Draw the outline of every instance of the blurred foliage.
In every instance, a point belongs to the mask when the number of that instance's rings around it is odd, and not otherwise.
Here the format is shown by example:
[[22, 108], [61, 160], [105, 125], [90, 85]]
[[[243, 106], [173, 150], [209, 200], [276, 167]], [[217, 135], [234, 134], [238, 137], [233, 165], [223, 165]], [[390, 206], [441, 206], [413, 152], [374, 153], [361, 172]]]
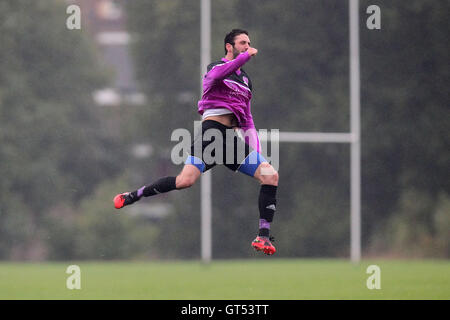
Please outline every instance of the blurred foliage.
[[[61, 1], [45, 0], [34, 1], [18, 0], [7, 0], [0, 3], [0, 157], [0, 200], [2, 207], [0, 219], [2, 227], [9, 230], [0, 233], [0, 243], [9, 245], [0, 252], [2, 258], [13, 257], [24, 258], [34, 256], [26, 251], [41, 252], [38, 256], [45, 256], [46, 217], [50, 209], [61, 204], [73, 205], [94, 191], [99, 182], [115, 173], [121, 157], [110, 157], [120, 147], [99, 125], [103, 116], [102, 111], [93, 107], [92, 92], [107, 84], [106, 74], [100, 67], [93, 43], [79, 30], [70, 31], [66, 27], [65, 5]], [[20, 227], [9, 229], [18, 223]], [[26, 232], [30, 223], [33, 227]], [[33, 239], [28, 247], [29, 238]]]
[[[449, 251], [435, 249], [434, 239], [437, 235], [432, 231], [436, 204], [440, 193], [448, 193], [450, 189], [449, 165], [450, 161], [450, 119], [447, 115], [449, 102], [448, 89], [450, 71], [448, 61], [449, 42], [447, 30], [450, 26], [445, 13], [450, 9], [449, 1], [439, 1], [382, 2], [378, 4], [382, 11], [382, 29], [375, 32], [362, 27], [361, 40], [361, 83], [362, 115], [363, 233], [373, 238], [388, 239], [388, 234], [396, 219], [397, 239], [391, 239], [396, 243], [402, 243], [402, 249], [396, 248], [398, 253], [406, 254], [408, 250], [429, 243], [422, 251], [431, 254], [449, 257]], [[392, 249], [393, 243], [384, 242], [387, 249]], [[370, 1], [362, 1], [361, 8], [367, 7]], [[445, 214], [450, 215], [448, 208]]]
[[[149, 205], [171, 203], [174, 209], [166, 218], [154, 221], [113, 209], [111, 199], [116, 194], [179, 172], [181, 168], [170, 161], [170, 151], [179, 141], [169, 141], [173, 130], [184, 127], [193, 133], [193, 121], [198, 120], [197, 103], [200, 93], [200, 1], [165, 0], [161, 1], [132, 0], [126, 2], [128, 26], [133, 38], [133, 53], [139, 84], [149, 100], [148, 105], [101, 109], [92, 102], [92, 92], [108, 85], [111, 79], [103, 67], [92, 39], [83, 31], [65, 29], [65, 2], [54, 0], [3, 0], [0, 4], [0, 259], [56, 259], [198, 258], [200, 254], [200, 182], [190, 189], [142, 200]], [[365, 10], [372, 2], [360, 0], [362, 143], [362, 221], [363, 253], [411, 256], [450, 257], [450, 181], [448, 170], [450, 159], [450, 127], [448, 89], [449, 81], [448, 0], [377, 1], [381, 11], [381, 30], [367, 30]], [[259, 54], [244, 67], [252, 79], [254, 90], [252, 110], [257, 128], [310, 132], [349, 132], [348, 2], [340, 0], [286, 0], [280, 1], [212, 0], [212, 60], [223, 58], [223, 37], [233, 28], [246, 28]], [[280, 148], [280, 181], [276, 216], [272, 225], [280, 256], [349, 256], [349, 226], [349, 146], [341, 144], [282, 144]], [[258, 230], [258, 182], [241, 174], [235, 174], [223, 167], [213, 168], [213, 258], [256, 257], [249, 245]], [[134, 143], [151, 143], [152, 155], [141, 160], [132, 156]]]
[[415, 257], [448, 257], [450, 254], [450, 201], [448, 194], [444, 193], [434, 196], [415, 189], [408, 189], [403, 192], [398, 204], [398, 208], [389, 220], [388, 229], [388, 238], [390, 239], [391, 251], [396, 254], [404, 254]]
[[124, 179], [116, 181], [105, 181], [92, 196], [85, 199], [80, 205], [77, 226], [78, 233], [76, 239], [76, 258], [101, 259], [121, 259], [130, 258], [138, 256], [147, 257], [154, 254], [155, 250], [152, 246], [152, 242], [157, 233], [157, 231], [151, 223], [147, 223], [144, 218], [135, 218], [129, 215], [124, 214], [124, 211], [117, 211], [111, 204], [111, 196], [118, 190], [123, 190], [125, 187]]

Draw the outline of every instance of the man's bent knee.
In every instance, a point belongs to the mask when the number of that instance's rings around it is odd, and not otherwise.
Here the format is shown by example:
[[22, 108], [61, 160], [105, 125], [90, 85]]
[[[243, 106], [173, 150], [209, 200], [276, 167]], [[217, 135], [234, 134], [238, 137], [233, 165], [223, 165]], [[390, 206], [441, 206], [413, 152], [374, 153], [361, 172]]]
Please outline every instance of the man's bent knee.
[[196, 179], [195, 177], [191, 176], [184, 176], [180, 175], [176, 177], [176, 185], [177, 189], [182, 189], [190, 187], [195, 183]]
[[269, 164], [270, 163], [264, 162], [259, 167], [255, 176], [260, 182], [262, 184], [274, 185], [277, 186], [279, 177], [278, 172]]
[[176, 185], [177, 189], [182, 189], [190, 187], [194, 184], [200, 175], [200, 173], [196, 167], [194, 166], [189, 165], [184, 168], [183, 169], [181, 173], [176, 177]]

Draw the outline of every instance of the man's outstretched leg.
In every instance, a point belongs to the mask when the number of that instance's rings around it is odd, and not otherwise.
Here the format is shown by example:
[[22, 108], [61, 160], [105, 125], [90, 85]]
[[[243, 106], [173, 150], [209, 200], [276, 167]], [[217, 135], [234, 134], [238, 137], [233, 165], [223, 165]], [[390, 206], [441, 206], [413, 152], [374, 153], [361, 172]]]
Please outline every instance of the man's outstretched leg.
[[278, 174], [272, 166], [268, 162], [263, 162], [258, 167], [255, 173], [254, 177], [261, 183], [261, 187], [258, 201], [258, 205], [260, 214], [259, 225], [259, 233], [255, 240], [253, 240], [252, 245], [255, 250], [262, 251], [266, 254], [270, 255], [274, 254], [276, 250], [272, 243], [273, 239], [270, 235], [270, 225], [273, 220], [276, 208], [276, 194], [278, 183]]
[[116, 195], [113, 200], [116, 209], [120, 209], [125, 206], [132, 204], [144, 197], [153, 196], [157, 194], [169, 192], [173, 190], [180, 190], [192, 186], [201, 174], [199, 169], [195, 165], [186, 164], [179, 175], [175, 177], [171, 176], [161, 178], [155, 182], [147, 186], [143, 186], [137, 190]]

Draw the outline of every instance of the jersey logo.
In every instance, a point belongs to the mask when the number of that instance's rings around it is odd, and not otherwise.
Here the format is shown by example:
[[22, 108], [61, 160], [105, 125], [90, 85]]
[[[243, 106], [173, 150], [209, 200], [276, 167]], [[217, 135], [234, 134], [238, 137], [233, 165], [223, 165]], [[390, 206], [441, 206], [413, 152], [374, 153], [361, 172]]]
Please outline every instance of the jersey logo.
[[274, 204], [272, 204], [268, 206], [267, 205], [266, 209], [270, 209], [274, 211], [276, 210], [276, 208]]

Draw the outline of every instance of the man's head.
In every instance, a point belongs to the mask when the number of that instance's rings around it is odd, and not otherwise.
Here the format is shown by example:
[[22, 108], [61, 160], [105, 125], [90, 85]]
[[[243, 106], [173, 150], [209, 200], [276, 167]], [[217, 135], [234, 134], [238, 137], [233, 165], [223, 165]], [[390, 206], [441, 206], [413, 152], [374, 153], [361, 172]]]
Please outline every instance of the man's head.
[[248, 36], [248, 32], [246, 30], [238, 29], [234, 29], [229, 33], [227, 34], [224, 40], [225, 55], [230, 57], [235, 58], [241, 53], [247, 51], [250, 46], [250, 40]]

